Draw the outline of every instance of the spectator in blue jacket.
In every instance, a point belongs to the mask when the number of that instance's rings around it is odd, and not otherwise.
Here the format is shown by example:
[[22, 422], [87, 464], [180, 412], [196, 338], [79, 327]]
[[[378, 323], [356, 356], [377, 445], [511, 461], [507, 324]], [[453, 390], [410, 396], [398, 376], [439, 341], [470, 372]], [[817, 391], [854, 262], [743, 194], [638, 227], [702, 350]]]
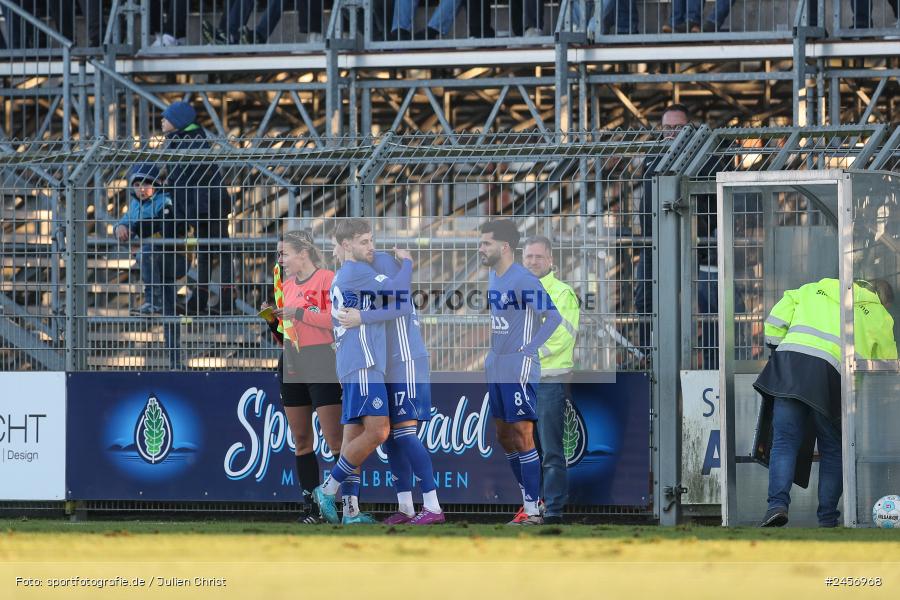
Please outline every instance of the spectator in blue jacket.
[[[133, 239], [176, 238], [177, 228], [172, 200], [167, 194], [158, 189], [159, 181], [159, 168], [150, 164], [136, 164], [130, 169], [128, 177], [130, 200], [127, 212], [115, 226], [115, 235], [120, 242], [126, 243]], [[185, 259], [173, 247], [152, 244], [144, 242], [141, 246], [139, 260], [141, 277], [144, 287], [144, 302], [134, 313], [140, 316], [175, 315], [176, 280], [185, 274]]]

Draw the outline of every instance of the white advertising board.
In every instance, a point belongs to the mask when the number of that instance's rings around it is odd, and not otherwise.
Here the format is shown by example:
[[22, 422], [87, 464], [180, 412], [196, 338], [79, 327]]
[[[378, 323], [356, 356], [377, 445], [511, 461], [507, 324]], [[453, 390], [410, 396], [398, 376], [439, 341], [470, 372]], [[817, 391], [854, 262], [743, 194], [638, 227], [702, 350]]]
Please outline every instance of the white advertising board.
[[66, 441], [66, 384], [65, 373], [25, 372], [0, 372], [0, 457], [0, 500], [61, 500], [65, 498]]
[[682, 498], [683, 504], [720, 504], [721, 494], [719, 388], [719, 371], [699, 371], [681, 370], [682, 406], [682, 473], [681, 482], [688, 490]]

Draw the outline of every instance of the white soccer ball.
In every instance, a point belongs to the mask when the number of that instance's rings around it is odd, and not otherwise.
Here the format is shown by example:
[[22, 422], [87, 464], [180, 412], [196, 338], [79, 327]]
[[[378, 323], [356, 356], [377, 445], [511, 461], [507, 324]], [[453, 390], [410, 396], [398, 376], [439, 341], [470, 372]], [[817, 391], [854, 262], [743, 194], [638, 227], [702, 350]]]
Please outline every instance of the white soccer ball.
[[872, 515], [873, 522], [876, 527], [883, 528], [900, 529], [900, 496], [896, 495], [888, 495], [879, 499], [875, 504], [873, 508]]

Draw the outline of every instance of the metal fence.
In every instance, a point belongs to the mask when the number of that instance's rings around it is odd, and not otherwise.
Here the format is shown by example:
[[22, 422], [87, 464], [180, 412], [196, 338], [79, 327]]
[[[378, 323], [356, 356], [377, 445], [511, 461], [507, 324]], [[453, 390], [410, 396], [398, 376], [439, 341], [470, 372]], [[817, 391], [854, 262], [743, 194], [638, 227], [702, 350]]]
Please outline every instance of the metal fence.
[[[741, 171], [789, 171], [846, 168], [874, 170], [895, 166], [899, 153], [896, 144], [900, 137], [896, 132], [887, 140], [887, 130], [879, 126], [835, 128], [806, 128], [730, 129], [711, 132], [695, 155], [679, 162], [685, 166], [682, 193], [687, 202], [690, 217], [682, 223], [682, 285], [691, 291], [690, 312], [685, 305], [682, 317], [682, 366], [687, 369], [718, 369], [718, 296], [716, 199], [715, 176], [718, 172]], [[777, 228], [815, 225], [823, 216], [800, 192], [779, 194], [771, 214], [764, 214], [762, 199], [757, 193], [735, 194], [735, 282], [740, 293], [735, 300], [735, 347], [739, 360], [759, 360], [764, 358], [763, 320], [774, 299], [762, 297], [763, 276], [767, 260], [763, 253], [763, 232]]]
[[899, 34], [900, 25], [890, 3], [867, 0], [744, 0], [718, 0], [709, 6], [698, 0], [457, 0], [338, 0], [318, 2], [311, 0], [274, 0], [261, 5], [253, 0], [234, 0], [218, 3], [206, 0], [191, 4], [184, 0], [170, 0], [168, 12], [156, 8], [164, 3], [151, 2], [144, 12], [143, 47], [153, 52], [233, 52], [255, 47], [269, 51], [291, 46], [296, 50], [311, 52], [323, 50], [325, 39], [342, 38], [351, 40], [360, 34], [365, 50], [432, 48], [537, 46], [554, 44], [558, 33], [581, 33], [571, 41], [606, 43], [630, 43], [691, 41], [791, 39], [797, 26], [822, 27], [837, 37], [881, 37]]
[[882, 37], [900, 34], [900, 22], [891, 2], [872, 0], [719, 0], [708, 5], [696, 0], [440, 0], [239, 0], [9, 0], [0, 4], [0, 40], [8, 50], [47, 48], [49, 34], [21, 21], [20, 10], [30, 14], [85, 54], [97, 54], [110, 45], [125, 49], [136, 45], [144, 54], [233, 53], [260, 51], [323, 52], [326, 40], [344, 40], [336, 45], [369, 50], [500, 46], [504, 47], [552, 45], [560, 32], [581, 33], [569, 41], [608, 43], [785, 39], [793, 38], [797, 25], [820, 26], [836, 37]]
[[[682, 288], [691, 290], [691, 308], [683, 307], [682, 344], [685, 369], [716, 367], [715, 194], [709, 180], [717, 170], [815, 169], [824, 166], [883, 167], [897, 156], [898, 134], [888, 137], [881, 126], [833, 128], [592, 132], [564, 137], [541, 132], [501, 135], [387, 136], [361, 139], [208, 140], [191, 149], [162, 139], [25, 144], [0, 157], [0, 194], [2, 198], [1, 367], [5, 369], [255, 369], [275, 366], [276, 350], [255, 312], [272, 293], [271, 271], [279, 238], [287, 229], [309, 229], [330, 267], [331, 232], [337, 220], [352, 215], [371, 219], [381, 248], [412, 247], [417, 266], [414, 286], [425, 294], [419, 307], [435, 370], [476, 370], [489, 343], [483, 308], [460, 301], [484, 286], [485, 273], [477, 259], [478, 224], [491, 217], [515, 218], [523, 235], [544, 234], [552, 240], [557, 271], [585, 301], [577, 355], [579, 368], [596, 371], [649, 369], [654, 340], [654, 252], [667, 252], [654, 246], [653, 176], [679, 175], [690, 218], [682, 220]], [[157, 192], [171, 203], [179, 218], [122, 235], [116, 225], [136, 210], [128, 175], [137, 164], [155, 170]], [[748, 267], [743, 339], [750, 355], [758, 349], [763, 300], [752, 295], [754, 270]], [[778, 217], [786, 226], [812, 209], [799, 198], [784, 197]], [[747, 244], [760, 224], [747, 198]], [[175, 209], [203, 205], [185, 213]]]
[[[434, 370], [468, 370], [479, 367], [489, 343], [484, 308], [458, 302], [483, 286], [485, 274], [477, 259], [478, 225], [489, 217], [513, 217], [524, 235], [543, 234], [551, 238], [560, 275], [585, 300], [577, 362], [587, 370], [642, 370], [649, 367], [650, 316], [635, 300], [652, 285], [646, 264], [651, 247], [648, 163], [662, 161], [674, 146], [664, 131], [588, 133], [566, 142], [541, 132], [497, 136], [453, 135], [331, 140], [244, 140], [186, 149], [158, 140], [79, 143], [67, 153], [62, 144], [44, 144], [39, 150], [6, 156], [2, 165], [4, 291], [4, 369], [254, 369], [275, 366], [276, 352], [255, 312], [271, 294], [271, 273], [276, 245], [282, 232], [299, 227], [312, 231], [324, 257], [331, 256], [330, 233], [337, 219], [356, 215], [372, 219], [381, 247], [412, 246], [418, 266], [414, 286], [429, 295], [420, 309]], [[206, 201], [206, 208], [180, 217], [183, 222], [120, 234], [120, 227], [137, 208], [128, 179], [136, 165], [155, 170], [159, 191], [176, 206]]]

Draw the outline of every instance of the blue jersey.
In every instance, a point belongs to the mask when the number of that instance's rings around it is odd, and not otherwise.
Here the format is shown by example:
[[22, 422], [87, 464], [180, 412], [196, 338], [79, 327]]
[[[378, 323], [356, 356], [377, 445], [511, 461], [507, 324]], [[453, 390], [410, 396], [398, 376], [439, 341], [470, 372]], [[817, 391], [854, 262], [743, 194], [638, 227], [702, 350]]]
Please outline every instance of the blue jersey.
[[369, 263], [349, 260], [345, 262], [336, 273], [331, 286], [332, 314], [337, 361], [337, 375], [341, 379], [361, 369], [373, 369], [384, 373], [386, 366], [386, 351], [385, 328], [383, 323], [362, 324], [359, 328], [348, 329], [342, 328], [336, 318], [336, 312], [342, 308], [355, 308], [363, 312], [375, 310], [378, 304], [378, 299], [388, 293], [392, 294], [397, 290], [408, 290], [410, 286], [412, 266], [410, 261], [404, 261], [394, 279], [376, 272]]
[[[383, 297], [377, 310], [363, 313], [362, 317], [363, 323], [374, 323], [382, 320], [385, 324], [388, 362], [392, 364], [399, 361], [407, 362], [422, 358], [427, 366], [428, 352], [421, 334], [418, 318], [414, 308], [410, 290], [406, 289], [389, 298]], [[392, 279], [396, 277], [401, 268], [401, 263], [387, 253], [377, 252], [373, 264], [375, 271]]]
[[538, 278], [520, 264], [514, 262], [501, 277], [494, 270], [490, 271], [487, 299], [490, 310], [492, 335], [491, 348], [494, 353], [500, 355], [516, 353], [523, 349], [526, 354], [536, 355], [539, 347], [546, 342], [561, 321], [560, 316]]

